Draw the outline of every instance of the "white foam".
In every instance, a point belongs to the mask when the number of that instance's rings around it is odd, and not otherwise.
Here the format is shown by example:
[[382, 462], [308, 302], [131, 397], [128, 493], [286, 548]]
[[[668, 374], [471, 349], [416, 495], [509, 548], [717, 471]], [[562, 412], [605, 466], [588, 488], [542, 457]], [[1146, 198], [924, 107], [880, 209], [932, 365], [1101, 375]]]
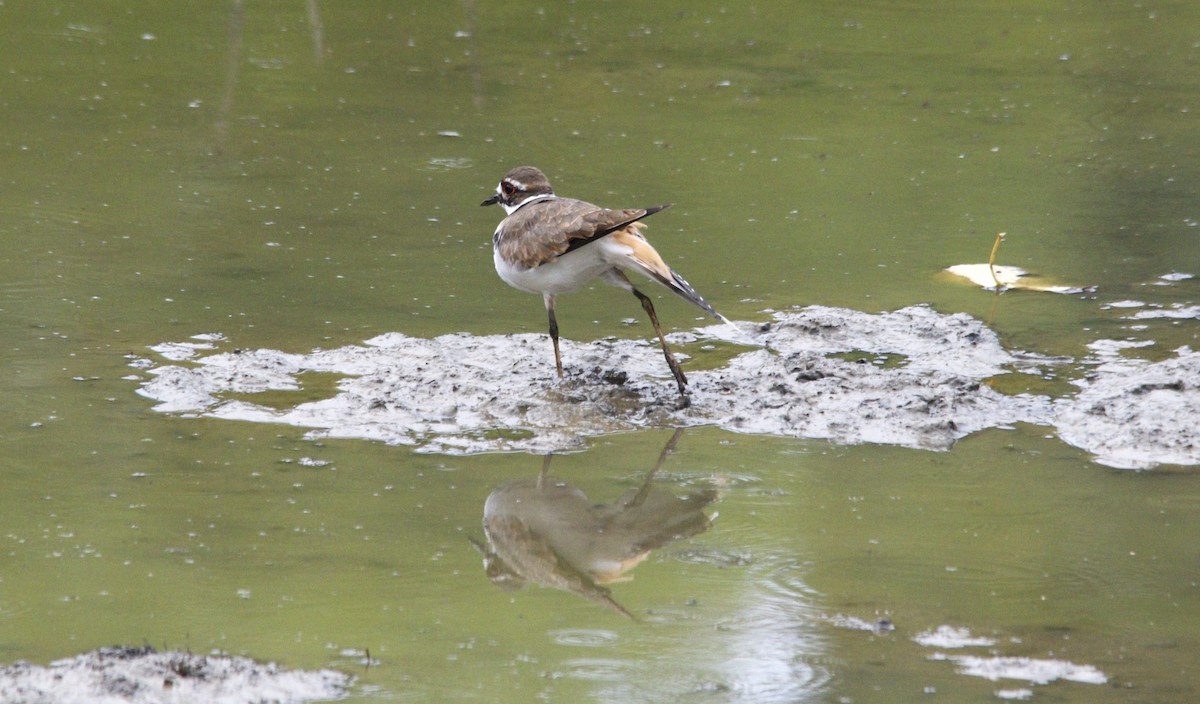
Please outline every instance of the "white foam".
[[1158, 308], [1147, 310], [1142, 310], [1130, 316], [1126, 316], [1127, 319], [1135, 320], [1158, 319], [1200, 319], [1200, 305], [1186, 305], [1178, 303], [1174, 303], [1168, 308]]
[[1054, 418], [1060, 436], [1064, 441], [1093, 453], [1097, 462], [1118, 468], [1145, 469], [1161, 463], [1188, 465], [1200, 464], [1200, 391], [1200, 354], [1182, 346], [1174, 358], [1155, 363], [1126, 364], [1077, 383], [1083, 388], [1075, 398], [1059, 403]]
[[[538, 453], [582, 449], [588, 437], [649, 427], [716, 426], [737, 432], [943, 450], [970, 433], [1022, 423], [1056, 427], [1062, 440], [1096, 454], [1097, 461], [1114, 466], [1144, 468], [1160, 463], [1200, 464], [1200, 388], [1200, 356], [1181, 347], [1178, 358], [1157, 363], [1126, 356], [1128, 351], [1155, 345], [1150, 340], [1097, 340], [1089, 344], [1088, 372], [1075, 395], [1054, 399], [1043, 395], [999, 393], [987, 381], [1012, 372], [1035, 372], [1073, 362], [1008, 351], [982, 322], [964, 314], [944, 315], [922, 305], [879, 314], [817, 306], [774, 314], [770, 323], [740, 322], [734, 335], [726, 324], [668, 336], [679, 355], [719, 353], [729, 361], [714, 368], [688, 370], [692, 405], [682, 410], [657, 344], [647, 340], [561, 341], [566, 379], [557, 379], [549, 340], [542, 334], [475, 336], [462, 333], [427, 339], [392, 332], [356, 345], [298, 355], [270, 349], [217, 353], [191, 359], [176, 360], [173, 345], [156, 345], [160, 360], [132, 359], [130, 365], [141, 370], [139, 393], [157, 401], [157, 411], [266, 423], [282, 423], [311, 430], [308, 436], [369, 439], [451, 454], [520, 450]], [[280, 404], [282, 394], [272, 393], [271, 406], [254, 403], [254, 393], [296, 391], [321, 372], [340, 376], [336, 389], [327, 398]]]
[[44, 667], [22, 662], [0, 667], [0, 702], [52, 702], [58, 704], [177, 704], [192, 702], [211, 704], [248, 704], [262, 702], [303, 702], [344, 697], [352, 680], [348, 675], [330, 670], [308, 671], [285, 669], [273, 663], [260, 663], [246, 658], [222, 654], [198, 655], [181, 652], [157, 652], [148, 647], [136, 648], [112, 647], [53, 662]]
[[914, 642], [927, 647], [935, 647], [953, 649], [968, 647], [991, 646], [996, 644], [996, 639], [978, 636], [972, 636], [970, 630], [964, 627], [955, 627], [947, 625], [942, 625], [932, 631], [924, 631], [911, 638]]
[[1089, 684], [1107, 684], [1107, 676], [1099, 670], [1089, 665], [1079, 665], [1067, 661], [1051, 659], [1038, 659], [1023, 657], [980, 657], [968, 655], [949, 655], [942, 653], [934, 653], [929, 659], [937, 661], [950, 661], [958, 665], [958, 673], [982, 678], [992, 681], [1003, 679], [1015, 679], [1043, 685], [1059, 680], [1063, 680]]
[[[311, 436], [372, 439], [450, 454], [507, 450], [542, 452], [580, 448], [585, 437], [646, 427], [718, 426], [741, 432], [944, 449], [971, 432], [1021, 422], [1048, 422], [1051, 406], [1047, 396], [1006, 396], [979, 382], [1021, 364], [981, 322], [963, 314], [946, 316], [919, 306], [879, 314], [820, 307], [776, 314], [772, 324], [741, 323], [737, 337], [755, 346], [716, 369], [689, 371], [692, 406], [681, 411], [658, 346], [646, 340], [561, 341], [567, 379], [556, 379], [549, 342], [544, 335], [473, 336], [458, 333], [427, 340], [391, 332], [358, 345], [300, 355], [265, 349], [208, 355], [188, 365], [168, 364], [152, 369], [139, 392], [159, 402], [155, 410], [248, 421], [282, 423], [312, 429]], [[280, 407], [275, 394], [272, 407], [253, 403], [254, 392], [299, 390], [307, 373], [328, 372], [344, 376], [332, 397]], [[677, 348], [705, 340], [728, 341], [729, 326], [719, 325], [670, 337]]]

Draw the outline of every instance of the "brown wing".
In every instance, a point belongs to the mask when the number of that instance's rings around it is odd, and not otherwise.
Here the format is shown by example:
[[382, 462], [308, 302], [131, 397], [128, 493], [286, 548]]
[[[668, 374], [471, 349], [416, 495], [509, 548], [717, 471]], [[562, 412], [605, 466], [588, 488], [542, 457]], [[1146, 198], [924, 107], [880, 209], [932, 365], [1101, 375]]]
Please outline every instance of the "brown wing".
[[[573, 236], [566, 251], [574, 250], [602, 237], [621, 230], [634, 223], [646, 217], [669, 207], [670, 203], [647, 208], [618, 210], [598, 209], [585, 215], [582, 219], [584, 227], [579, 230], [578, 234]], [[591, 234], [587, 234], [590, 229]]]
[[574, 199], [556, 198], [527, 204], [507, 218], [503, 230], [504, 234], [497, 244], [503, 256], [519, 262], [527, 268], [533, 268], [607, 235], [667, 207], [666, 205], [643, 209], [612, 210]]

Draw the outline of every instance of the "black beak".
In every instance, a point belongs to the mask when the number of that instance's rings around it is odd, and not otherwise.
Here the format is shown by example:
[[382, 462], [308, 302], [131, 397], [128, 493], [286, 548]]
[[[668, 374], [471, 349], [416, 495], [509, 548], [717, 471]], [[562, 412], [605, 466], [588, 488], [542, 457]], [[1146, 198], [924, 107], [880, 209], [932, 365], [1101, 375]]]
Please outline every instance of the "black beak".
[[495, 204], [500, 201], [500, 194], [497, 194], [483, 201], [480, 205], [483, 206], [487, 206]]

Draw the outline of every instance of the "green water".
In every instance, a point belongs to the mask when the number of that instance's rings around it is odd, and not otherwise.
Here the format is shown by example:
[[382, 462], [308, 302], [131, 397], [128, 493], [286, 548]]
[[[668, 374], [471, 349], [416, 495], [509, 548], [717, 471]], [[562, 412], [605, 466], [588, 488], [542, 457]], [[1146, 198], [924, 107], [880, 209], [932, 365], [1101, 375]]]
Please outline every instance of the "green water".
[[[1038, 427], [979, 433], [946, 453], [686, 431], [659, 484], [681, 496], [694, 486], [720, 489], [711, 530], [657, 551], [612, 593], [638, 623], [559, 590], [500, 591], [489, 582], [467, 537], [481, 538], [482, 503], [496, 485], [536, 476], [542, 460], [526, 455], [439, 457], [362, 441], [308, 442], [301, 430], [154, 414], [127, 359], [151, 345], [217, 331], [235, 346], [300, 351], [359, 342], [387, 330], [422, 336], [545, 331], [541, 302], [498, 281], [489, 250], [497, 212], [476, 206], [511, 165], [532, 162], [548, 172], [559, 193], [620, 206], [675, 202], [647, 231], [664, 256], [730, 319], [766, 320], [765, 309], [817, 303], [877, 311], [923, 302], [987, 319], [1010, 348], [1081, 357], [1095, 338], [1155, 339], [1150, 359], [1197, 340], [1197, 321], [1153, 321], [1136, 330], [1105, 302], [1197, 303], [1198, 284], [1149, 285], [1171, 271], [1200, 274], [1200, 103], [1200, 7], [1194, 3], [1038, 2], [478, 3], [6, 3], [0, 6], [0, 482], [0, 662], [52, 660], [116, 642], [241, 653], [295, 667], [338, 667], [359, 677], [353, 701], [995, 701], [995, 691], [1030, 685], [961, 675], [911, 636], [948, 624], [998, 642], [969, 652], [1065, 660], [1103, 670], [1109, 683], [1032, 686], [1034, 702], [1186, 702], [1200, 697], [1199, 489], [1194, 469], [1167, 466], [1139, 474], [1103, 468]], [[603, 438], [581, 453], [554, 458], [552, 472], [606, 503], [640, 482], [671, 433], [658, 431]], [[999, 260], [1097, 290], [1084, 296], [1010, 293], [1000, 298], [937, 276], [946, 265], [984, 262], [998, 231], [1009, 233]], [[620, 323], [640, 313], [627, 294], [599, 288], [559, 301], [562, 334], [575, 340], [646, 332]], [[660, 296], [663, 323], [688, 330], [696, 311]], [[842, 626], [838, 618], [891, 619], [897, 630], [884, 636]]]

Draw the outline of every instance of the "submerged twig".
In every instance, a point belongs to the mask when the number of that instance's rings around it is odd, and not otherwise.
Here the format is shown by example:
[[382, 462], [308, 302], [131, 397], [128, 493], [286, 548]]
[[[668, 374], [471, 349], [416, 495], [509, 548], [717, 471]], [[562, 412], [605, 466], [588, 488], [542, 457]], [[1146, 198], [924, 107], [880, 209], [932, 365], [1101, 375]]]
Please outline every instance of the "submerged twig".
[[212, 152], [213, 156], [221, 156], [224, 152], [228, 138], [230, 119], [233, 107], [235, 94], [238, 83], [240, 65], [243, 48], [243, 35], [244, 13], [242, 0], [235, 0], [232, 6], [229, 27], [229, 46], [227, 58], [225, 83], [220, 103], [217, 110], [217, 116], [213, 129], [214, 134]]
[[314, 55], [314, 61], [318, 66], [323, 64], [326, 52], [324, 36], [324, 29], [318, 5], [318, 0], [307, 0], [307, 12], [310, 30], [312, 36]]
[[486, 103], [481, 65], [479, 58], [479, 45], [475, 35], [476, 31], [476, 12], [474, 0], [461, 0], [465, 24], [470, 57], [469, 68], [472, 85], [472, 95], [473, 103], [476, 108], [482, 108]]

